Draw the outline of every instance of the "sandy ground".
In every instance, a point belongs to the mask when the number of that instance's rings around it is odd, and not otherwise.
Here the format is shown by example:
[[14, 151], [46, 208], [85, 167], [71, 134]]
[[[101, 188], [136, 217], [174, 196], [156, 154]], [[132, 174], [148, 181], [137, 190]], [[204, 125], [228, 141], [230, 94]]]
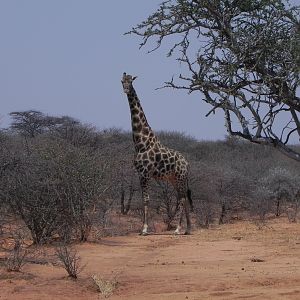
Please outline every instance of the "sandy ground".
[[[49, 263], [44, 265], [35, 263], [30, 263], [26, 265], [21, 273], [6, 272], [2, 266], [0, 276], [0, 299], [15, 300], [86, 299], [104, 299], [104, 296], [99, 293], [91, 278], [93, 274], [107, 280], [118, 280], [118, 287], [108, 299], [136, 299], [140, 300], [151, 299], [255, 299], [300, 299], [300, 225], [288, 223], [284, 220], [274, 220], [262, 229], [249, 222], [225, 225], [208, 230], [193, 231], [192, 236], [174, 236], [168, 233], [164, 234], [150, 235], [146, 237], [134, 235], [101, 239], [100, 243], [88, 243], [76, 246], [85, 267], [77, 281], [67, 278], [64, 269]], [[51, 252], [51, 248], [46, 248], [45, 251]]]

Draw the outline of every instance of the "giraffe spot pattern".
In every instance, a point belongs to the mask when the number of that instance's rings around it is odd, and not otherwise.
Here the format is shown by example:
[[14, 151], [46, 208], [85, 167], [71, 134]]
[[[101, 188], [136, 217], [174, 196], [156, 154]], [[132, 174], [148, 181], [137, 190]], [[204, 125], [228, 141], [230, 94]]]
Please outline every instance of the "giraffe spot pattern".
[[188, 168], [188, 163], [180, 153], [159, 144], [156, 148], [151, 148], [147, 151], [137, 154], [135, 160], [135, 165], [138, 171], [139, 171], [145, 176], [153, 177], [157, 179], [169, 180], [171, 177], [173, 182], [179, 187], [176, 187], [180, 190], [183, 188], [179, 186], [180, 181], [185, 181], [187, 176]]
[[[133, 139], [136, 153], [134, 164], [140, 176], [140, 180], [144, 202], [144, 224], [143, 233], [148, 224], [147, 217], [147, 204], [149, 199], [149, 195], [147, 191], [149, 183], [148, 182], [151, 177], [158, 179], [167, 180], [172, 183], [177, 190], [180, 201], [180, 209], [182, 214], [183, 203], [181, 199], [186, 199], [187, 193], [187, 182], [188, 164], [184, 157], [179, 153], [162, 145], [155, 136], [148, 124], [135, 90], [132, 83], [136, 77], [129, 75], [123, 72], [122, 83], [124, 92], [127, 96], [131, 112], [132, 122]], [[190, 231], [191, 224], [188, 212], [186, 209], [187, 228], [187, 232]], [[178, 226], [180, 227], [181, 220]]]

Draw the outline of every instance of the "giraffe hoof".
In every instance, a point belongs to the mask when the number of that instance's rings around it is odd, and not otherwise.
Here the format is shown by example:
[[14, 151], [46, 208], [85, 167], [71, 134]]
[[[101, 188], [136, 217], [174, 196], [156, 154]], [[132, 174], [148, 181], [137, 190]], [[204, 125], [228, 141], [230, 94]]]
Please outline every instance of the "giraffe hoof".
[[191, 235], [191, 232], [189, 231], [185, 231], [184, 235]]
[[150, 234], [147, 232], [142, 232], [138, 235], [142, 236], [146, 236]]

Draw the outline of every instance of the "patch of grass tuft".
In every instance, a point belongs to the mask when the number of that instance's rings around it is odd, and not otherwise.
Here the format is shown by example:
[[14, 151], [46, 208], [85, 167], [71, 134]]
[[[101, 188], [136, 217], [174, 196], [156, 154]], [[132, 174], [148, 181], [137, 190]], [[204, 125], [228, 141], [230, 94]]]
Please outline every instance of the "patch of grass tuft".
[[98, 289], [99, 292], [106, 298], [107, 298], [113, 294], [113, 293], [117, 288], [119, 284], [118, 280], [117, 279], [115, 275], [111, 280], [109, 280], [105, 279], [96, 274], [95, 273], [92, 277], [93, 280]]

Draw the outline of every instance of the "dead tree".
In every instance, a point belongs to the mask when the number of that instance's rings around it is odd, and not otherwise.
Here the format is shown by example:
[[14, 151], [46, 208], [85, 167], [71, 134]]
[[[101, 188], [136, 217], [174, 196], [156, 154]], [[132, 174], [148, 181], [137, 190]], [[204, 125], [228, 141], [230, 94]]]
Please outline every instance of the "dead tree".
[[203, 101], [211, 105], [211, 110], [205, 115], [208, 116], [218, 110], [223, 110], [228, 133], [233, 136], [238, 136], [254, 143], [269, 145], [274, 147], [295, 160], [300, 161], [300, 151], [289, 145], [288, 141], [298, 141], [300, 136], [300, 123], [299, 119], [300, 107], [299, 87], [300, 53], [300, 7], [291, 7], [287, 0], [251, 1], [221, 0], [170, 0], [162, 3], [156, 12], [152, 14], [144, 21], [132, 29], [129, 33], [142, 37], [141, 47], [148, 45], [154, 40], [150, 52], [157, 50], [165, 40], [171, 39], [171, 46], [167, 54], [177, 59], [184, 68], [176, 81], [174, 77], [163, 86], [178, 89], [186, 89], [189, 93], [196, 92], [201, 92]]

